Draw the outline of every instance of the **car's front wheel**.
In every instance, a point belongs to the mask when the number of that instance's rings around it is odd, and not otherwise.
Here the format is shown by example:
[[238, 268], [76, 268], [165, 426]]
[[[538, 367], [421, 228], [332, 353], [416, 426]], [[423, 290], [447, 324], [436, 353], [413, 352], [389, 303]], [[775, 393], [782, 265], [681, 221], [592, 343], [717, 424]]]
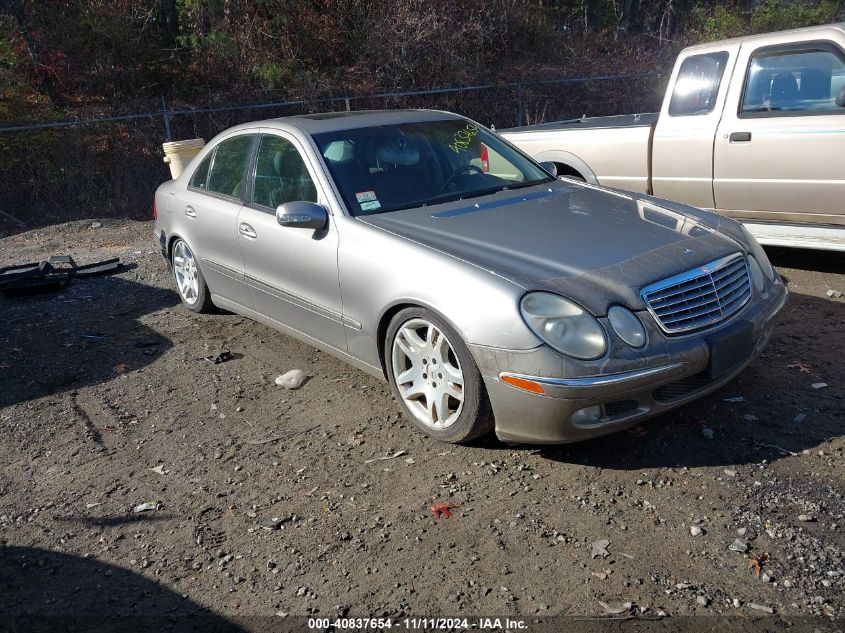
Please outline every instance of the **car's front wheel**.
[[479, 371], [467, 347], [451, 326], [425, 308], [406, 308], [396, 314], [388, 326], [385, 344], [385, 357], [388, 376], [398, 403], [417, 428], [427, 435], [443, 441], [456, 443], [465, 442], [489, 433], [493, 426], [489, 403]]
[[209, 291], [192, 249], [183, 239], [177, 239], [172, 248], [171, 265], [174, 277], [182, 303], [190, 310], [200, 313], [206, 313], [214, 310]]

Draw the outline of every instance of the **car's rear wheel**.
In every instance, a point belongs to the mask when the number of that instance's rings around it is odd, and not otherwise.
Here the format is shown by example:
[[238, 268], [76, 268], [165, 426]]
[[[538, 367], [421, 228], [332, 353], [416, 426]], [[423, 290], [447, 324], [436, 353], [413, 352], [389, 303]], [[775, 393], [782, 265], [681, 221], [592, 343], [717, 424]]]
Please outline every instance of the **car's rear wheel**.
[[492, 416], [481, 376], [467, 347], [451, 326], [424, 308], [407, 308], [396, 314], [388, 326], [385, 344], [385, 356], [388, 376], [397, 399], [404, 412], [423, 433], [443, 441], [456, 443], [465, 442], [486, 434], [492, 430]]
[[192, 250], [184, 240], [177, 239], [172, 248], [172, 255], [171, 260], [173, 273], [179, 295], [184, 306], [193, 311], [200, 313], [206, 313], [214, 310], [209, 291]]

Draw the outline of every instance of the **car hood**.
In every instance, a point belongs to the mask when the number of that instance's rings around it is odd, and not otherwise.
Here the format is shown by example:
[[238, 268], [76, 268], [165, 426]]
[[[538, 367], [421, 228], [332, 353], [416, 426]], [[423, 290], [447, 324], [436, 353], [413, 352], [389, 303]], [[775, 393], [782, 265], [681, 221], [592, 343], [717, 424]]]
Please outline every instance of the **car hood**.
[[720, 231], [718, 216], [696, 210], [680, 211], [677, 205], [642, 196], [563, 181], [451, 203], [359, 217], [361, 221], [487, 269], [528, 289], [545, 289], [560, 292], [580, 302], [597, 315], [603, 315], [610, 303], [622, 303], [632, 309], [644, 309], [638, 290], [651, 283], [744, 249], [738, 242]]

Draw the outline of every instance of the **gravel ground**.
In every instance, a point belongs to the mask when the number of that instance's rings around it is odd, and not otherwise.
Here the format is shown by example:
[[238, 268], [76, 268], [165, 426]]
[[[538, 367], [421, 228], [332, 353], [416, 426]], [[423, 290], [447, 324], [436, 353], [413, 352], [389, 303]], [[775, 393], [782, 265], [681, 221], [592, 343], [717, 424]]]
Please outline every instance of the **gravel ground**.
[[[153, 247], [151, 223], [88, 221], [55, 226], [0, 240], [0, 267], [67, 252], [82, 262], [119, 255], [130, 269], [111, 277], [76, 281], [58, 295], [0, 300], [0, 612], [20, 621], [31, 616], [162, 616], [171, 620], [201, 613], [209, 624], [243, 616], [269, 616], [265, 621], [293, 621], [296, 616], [455, 616], [633, 618], [660, 631], [669, 622], [715, 630], [842, 630], [845, 617], [845, 583], [844, 299], [829, 291], [845, 291], [845, 256], [772, 250], [772, 260], [789, 282], [791, 297], [767, 352], [736, 380], [709, 397], [615, 436], [563, 447], [509, 447], [490, 438], [465, 447], [441, 444], [419, 435], [403, 418], [386, 385], [298, 341], [236, 315], [194, 315], [180, 306], [167, 268]], [[295, 367], [311, 377], [301, 389], [291, 392], [273, 384], [276, 376]], [[450, 517], [434, 518], [432, 504], [454, 504]], [[201, 359], [226, 350], [235, 358], [216, 365]], [[155, 509], [135, 512], [145, 502]]]

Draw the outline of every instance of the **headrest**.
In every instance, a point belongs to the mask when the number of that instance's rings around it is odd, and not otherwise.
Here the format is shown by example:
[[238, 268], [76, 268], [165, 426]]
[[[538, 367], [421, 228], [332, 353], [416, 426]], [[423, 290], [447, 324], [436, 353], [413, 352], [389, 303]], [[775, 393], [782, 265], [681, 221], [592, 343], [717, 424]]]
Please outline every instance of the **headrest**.
[[380, 145], [377, 149], [377, 156], [379, 161], [404, 166], [417, 164], [420, 156], [418, 150], [408, 147], [401, 148], [395, 145]]

